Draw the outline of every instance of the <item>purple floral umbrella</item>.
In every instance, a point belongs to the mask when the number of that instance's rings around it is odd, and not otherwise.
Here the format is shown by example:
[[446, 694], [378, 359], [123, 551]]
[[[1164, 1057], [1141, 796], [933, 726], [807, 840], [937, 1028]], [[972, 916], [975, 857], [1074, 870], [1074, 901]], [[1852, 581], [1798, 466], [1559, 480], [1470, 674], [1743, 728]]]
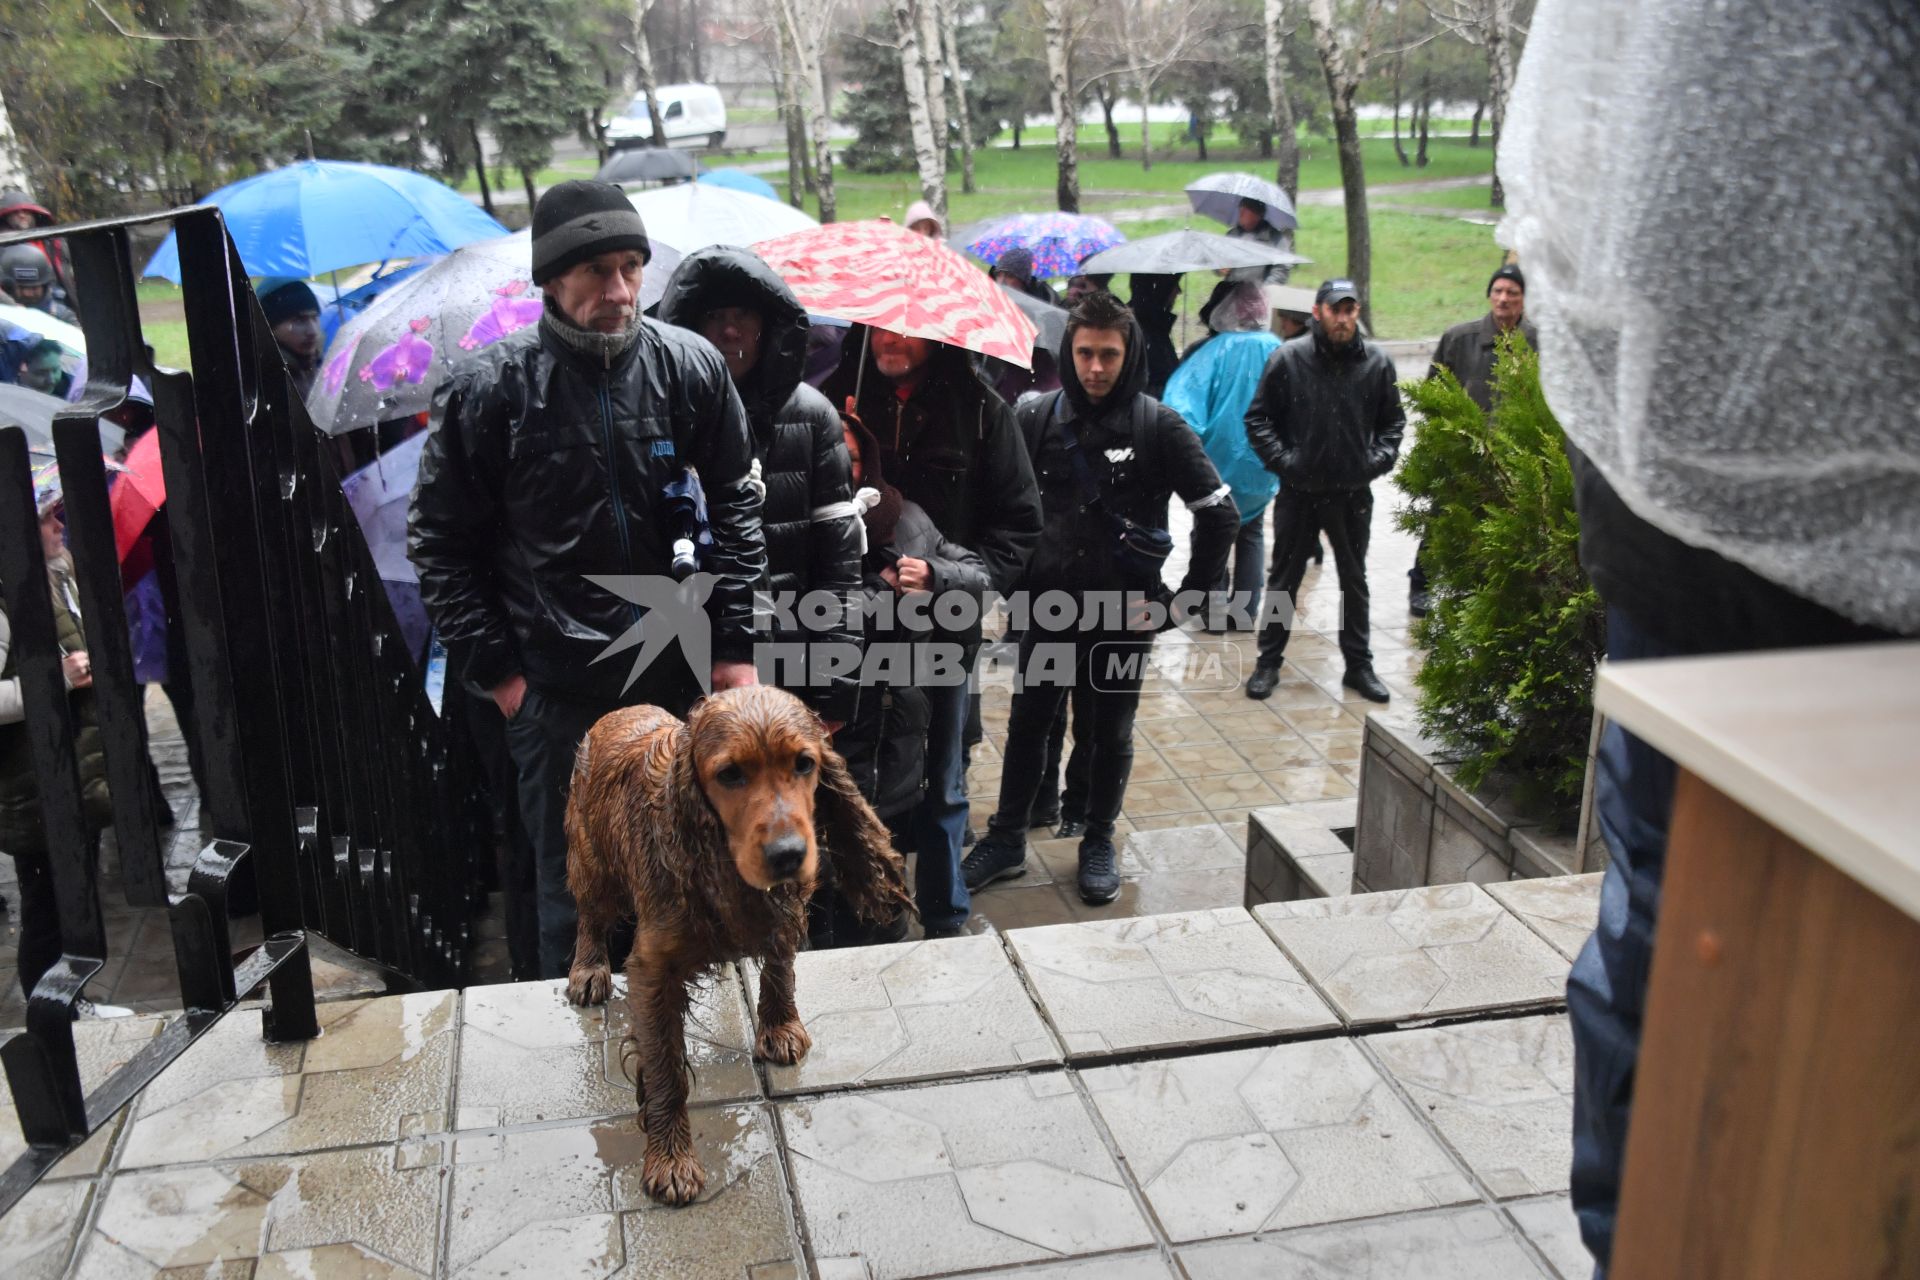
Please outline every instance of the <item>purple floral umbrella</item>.
[[1009, 249], [1024, 248], [1032, 254], [1036, 278], [1062, 278], [1076, 274], [1083, 259], [1124, 242], [1126, 237], [1105, 220], [1087, 215], [1050, 212], [1034, 214], [1018, 214], [993, 224], [966, 246], [967, 250], [992, 266]]

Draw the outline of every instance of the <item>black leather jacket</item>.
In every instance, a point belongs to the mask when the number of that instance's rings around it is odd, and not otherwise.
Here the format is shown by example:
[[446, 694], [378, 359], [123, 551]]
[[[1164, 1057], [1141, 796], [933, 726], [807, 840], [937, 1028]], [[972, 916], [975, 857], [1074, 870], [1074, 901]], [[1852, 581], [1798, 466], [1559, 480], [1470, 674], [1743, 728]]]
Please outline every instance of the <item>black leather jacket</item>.
[[[857, 513], [817, 518], [814, 513], [852, 499], [851, 469], [839, 415], [821, 394], [803, 381], [809, 330], [808, 315], [779, 276], [749, 249], [716, 245], [685, 257], [669, 281], [656, 313], [661, 321], [694, 330], [710, 310], [725, 306], [748, 307], [760, 313], [763, 323], [758, 364], [738, 387], [753, 434], [753, 445], [766, 489], [762, 518], [770, 592], [795, 600], [808, 592], [831, 592], [849, 605], [839, 625], [814, 630], [774, 628], [774, 642], [859, 645], [861, 635], [852, 624], [852, 596], [860, 587], [861, 531]], [[828, 720], [850, 721], [858, 694], [857, 672], [847, 672], [824, 684], [815, 674], [806, 686], [792, 689]]]
[[540, 690], [583, 700], [619, 700], [630, 665], [626, 660], [593, 661], [645, 613], [586, 575], [668, 575], [673, 533], [661, 517], [663, 488], [691, 464], [703, 483], [714, 546], [704, 568], [718, 577], [707, 603], [714, 661], [752, 658], [753, 593], [766, 568], [757, 494], [745, 483], [752, 453], [746, 418], [723, 361], [705, 339], [647, 319], [628, 350], [601, 366], [565, 344], [543, 320], [464, 362], [437, 391], [409, 520], [409, 556], [419, 573], [423, 600], [448, 647], [455, 673], [482, 691], [519, 672]]
[[1270, 356], [1245, 418], [1250, 444], [1264, 465], [1281, 478], [1284, 486], [1306, 492], [1358, 490], [1393, 469], [1406, 423], [1392, 360], [1375, 344], [1359, 337], [1339, 348], [1330, 344], [1316, 321], [1308, 334], [1284, 343]]

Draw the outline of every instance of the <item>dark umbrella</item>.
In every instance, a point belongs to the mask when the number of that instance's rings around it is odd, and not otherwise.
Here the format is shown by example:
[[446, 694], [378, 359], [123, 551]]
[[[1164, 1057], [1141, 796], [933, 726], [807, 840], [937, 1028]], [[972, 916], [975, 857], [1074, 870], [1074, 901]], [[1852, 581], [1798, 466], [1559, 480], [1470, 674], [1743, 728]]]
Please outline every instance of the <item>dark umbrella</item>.
[[1034, 324], [1036, 329], [1035, 347], [1048, 351], [1057, 351], [1065, 335], [1068, 311], [1002, 283], [1001, 287]]
[[614, 183], [693, 180], [697, 173], [697, 162], [691, 154], [683, 151], [655, 148], [623, 150], [610, 158], [596, 176], [599, 181]]
[[1311, 259], [1246, 238], [1235, 238], [1208, 232], [1181, 230], [1124, 244], [1090, 257], [1081, 264], [1081, 271], [1092, 274], [1124, 273], [1155, 274], [1176, 274], [1194, 271], [1308, 263]]
[[[55, 414], [73, 410], [74, 406], [69, 402], [12, 383], [0, 383], [0, 426], [17, 425], [24, 430], [30, 450], [51, 457], [54, 451], [52, 431]], [[110, 454], [121, 448], [125, 433], [123, 429], [103, 419], [99, 422], [103, 452]]]
[[1246, 198], [1257, 201], [1265, 206], [1264, 220], [1281, 232], [1297, 229], [1298, 221], [1291, 201], [1278, 185], [1250, 174], [1234, 172], [1222, 172], [1205, 176], [1185, 186], [1191, 207], [1197, 212], [1231, 227], [1237, 223], [1240, 202]]

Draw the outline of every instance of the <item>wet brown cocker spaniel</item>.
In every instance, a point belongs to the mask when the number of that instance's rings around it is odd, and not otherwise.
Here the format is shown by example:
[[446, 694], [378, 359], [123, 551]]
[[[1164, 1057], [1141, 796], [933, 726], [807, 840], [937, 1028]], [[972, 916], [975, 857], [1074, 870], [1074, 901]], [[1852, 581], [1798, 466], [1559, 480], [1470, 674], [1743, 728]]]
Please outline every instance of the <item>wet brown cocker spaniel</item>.
[[692, 1148], [686, 1103], [690, 1076], [682, 1034], [690, 983], [722, 962], [751, 957], [761, 964], [755, 1056], [782, 1065], [800, 1061], [812, 1045], [795, 1007], [793, 958], [806, 929], [806, 907], [825, 857], [838, 890], [860, 914], [879, 921], [911, 909], [900, 858], [829, 741], [821, 720], [794, 696], [764, 685], [721, 691], [697, 703], [684, 723], [656, 706], [617, 710], [595, 723], [578, 748], [566, 814], [569, 886], [577, 902], [579, 925], [567, 997], [577, 1005], [604, 1003], [612, 990], [605, 942], [616, 919], [637, 917], [636, 941], [626, 966], [641, 1116], [647, 1135], [642, 1184], [655, 1199], [676, 1205], [693, 1201], [705, 1182]]

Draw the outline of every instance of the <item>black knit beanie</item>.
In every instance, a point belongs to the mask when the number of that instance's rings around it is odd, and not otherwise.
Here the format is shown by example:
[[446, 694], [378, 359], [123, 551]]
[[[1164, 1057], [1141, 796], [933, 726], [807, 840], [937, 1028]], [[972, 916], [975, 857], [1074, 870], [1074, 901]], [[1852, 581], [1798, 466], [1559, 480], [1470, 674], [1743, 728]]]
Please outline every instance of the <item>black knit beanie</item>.
[[598, 181], [574, 180], [557, 184], [540, 196], [532, 217], [532, 280], [539, 286], [560, 275], [573, 266], [607, 252], [630, 249], [638, 250], [646, 261], [652, 254], [642, 219], [620, 187]]
[[1524, 295], [1526, 288], [1526, 283], [1524, 275], [1518, 266], [1510, 264], [1506, 264], [1497, 269], [1489, 279], [1486, 292], [1490, 294], [1493, 286], [1496, 282], [1503, 279], [1510, 280], [1517, 285]]
[[260, 283], [257, 295], [270, 327], [276, 326], [288, 318], [306, 312], [318, 312], [320, 308], [317, 297], [306, 281], [289, 278], [268, 278]]

